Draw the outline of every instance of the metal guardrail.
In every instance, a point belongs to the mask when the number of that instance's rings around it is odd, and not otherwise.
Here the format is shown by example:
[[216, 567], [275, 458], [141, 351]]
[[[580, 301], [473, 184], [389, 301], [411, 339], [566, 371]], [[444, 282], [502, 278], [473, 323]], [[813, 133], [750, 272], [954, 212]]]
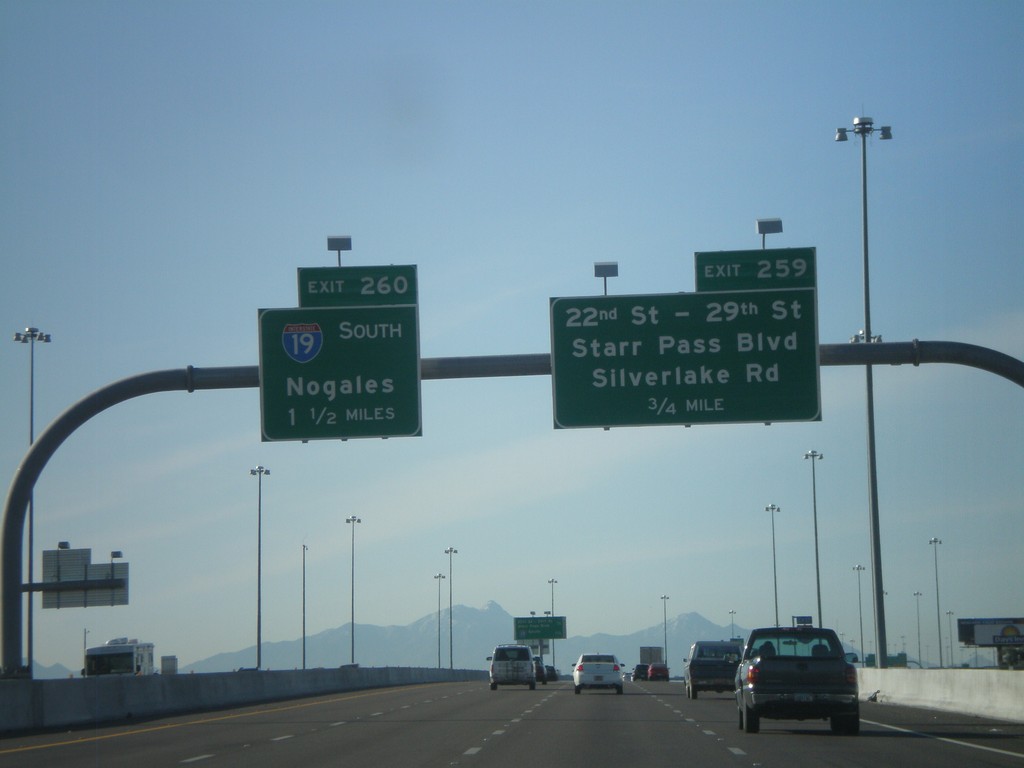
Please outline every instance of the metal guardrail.
[[[22, 668], [22, 548], [24, 524], [32, 491], [43, 469], [59, 447], [74, 431], [94, 416], [117, 404], [143, 395], [169, 391], [187, 391], [259, 387], [259, 366], [200, 368], [189, 367], [144, 373], [115, 382], [85, 397], [54, 420], [30, 447], [14, 476], [7, 495], [0, 538], [0, 677], [31, 677], [31, 671]], [[955, 342], [913, 340], [906, 342], [819, 345], [820, 365], [918, 365], [930, 363], [960, 364], [988, 371], [1024, 387], [1024, 361], [985, 347]], [[466, 357], [423, 358], [420, 362], [422, 379], [551, 375], [551, 354], [533, 354]]]

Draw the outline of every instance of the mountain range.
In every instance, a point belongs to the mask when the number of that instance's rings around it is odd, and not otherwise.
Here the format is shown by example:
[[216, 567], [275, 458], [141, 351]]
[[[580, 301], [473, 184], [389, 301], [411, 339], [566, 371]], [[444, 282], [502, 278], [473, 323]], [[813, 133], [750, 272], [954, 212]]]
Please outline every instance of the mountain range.
[[[716, 625], [695, 612], [669, 618], [664, 626], [660, 624], [626, 635], [600, 634], [585, 636], [576, 635], [554, 642], [555, 665], [567, 670], [583, 651], [612, 653], [630, 667], [639, 662], [640, 646], [663, 646], [667, 635], [670, 666], [681, 674], [683, 659], [694, 641], [700, 639], [723, 639], [729, 636], [730, 628]], [[354, 661], [362, 666], [373, 667], [396, 666], [420, 667], [449, 666], [449, 614], [443, 609], [440, 618], [440, 647], [438, 613], [432, 613], [406, 626], [355, 625]], [[451, 615], [453, 667], [464, 669], [487, 669], [487, 659], [497, 644], [514, 642], [514, 617], [492, 600], [481, 609], [456, 604]], [[336, 667], [353, 661], [351, 623], [306, 637], [306, 668]], [[222, 672], [255, 665], [255, 645], [236, 651], [221, 653], [182, 667], [179, 672]], [[302, 667], [302, 643], [300, 639], [263, 643], [262, 655], [263, 669], [294, 669]], [[745, 631], [736, 626], [736, 633], [745, 636]], [[550, 652], [544, 662], [551, 664]]]
[[[449, 642], [449, 610], [443, 609], [440, 615], [440, 633], [437, 613], [432, 613], [410, 624], [402, 626], [355, 625], [354, 662], [364, 667], [449, 667], [451, 650], [453, 667], [463, 669], [487, 669], [487, 659], [497, 644], [514, 642], [514, 618], [497, 603], [490, 601], [481, 609], [456, 604], [451, 615], [451, 646]], [[699, 614], [691, 612], [668, 618], [666, 622], [624, 635], [604, 633], [586, 636], [574, 635], [555, 641], [553, 664], [566, 673], [582, 652], [614, 653], [629, 669], [640, 661], [640, 648], [644, 646], [662, 647], [667, 639], [669, 665], [673, 676], [681, 675], [684, 657], [695, 640], [727, 639], [732, 628], [715, 624]], [[305, 637], [306, 668], [336, 667], [353, 662], [352, 624], [346, 624]], [[256, 666], [256, 649], [253, 645], [239, 650], [219, 653], [178, 668], [180, 673], [226, 672]], [[292, 640], [262, 643], [262, 667], [267, 670], [301, 669], [303, 665], [302, 637]], [[60, 664], [45, 667], [37, 663], [34, 674], [36, 680], [76, 676]], [[746, 630], [736, 625], [734, 634], [745, 638]], [[545, 664], [552, 664], [552, 654], [545, 655]], [[566, 618], [571, 630], [571, 617]]]

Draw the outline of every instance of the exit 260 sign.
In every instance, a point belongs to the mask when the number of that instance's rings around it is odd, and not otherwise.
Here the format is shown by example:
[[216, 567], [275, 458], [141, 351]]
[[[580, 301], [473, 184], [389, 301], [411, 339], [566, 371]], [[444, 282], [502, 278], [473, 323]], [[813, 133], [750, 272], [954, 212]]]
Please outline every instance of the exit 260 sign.
[[821, 412], [815, 290], [811, 288], [713, 293], [556, 298], [550, 299], [554, 425], [559, 428], [818, 420]]

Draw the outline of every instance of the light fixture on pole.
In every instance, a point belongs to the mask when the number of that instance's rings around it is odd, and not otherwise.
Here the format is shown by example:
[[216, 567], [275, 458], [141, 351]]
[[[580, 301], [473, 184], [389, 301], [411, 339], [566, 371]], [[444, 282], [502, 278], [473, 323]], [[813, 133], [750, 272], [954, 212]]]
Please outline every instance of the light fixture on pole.
[[262, 579], [262, 479], [264, 475], [270, 475], [269, 470], [261, 465], [250, 470], [250, 476], [258, 476], [258, 522], [257, 531], [258, 535], [257, 558], [257, 611], [256, 668], [259, 671], [262, 667], [261, 649], [262, 645], [262, 591], [261, 587]]
[[920, 591], [916, 591], [912, 594], [916, 599], [917, 627], [918, 649], [918, 662], [920, 668], [922, 665], [921, 635], [920, 622], [920, 597], [924, 594]]
[[731, 609], [729, 610], [730, 618], [731, 629], [730, 634], [730, 639], [735, 638], [735, 623], [734, 619], [736, 611]]
[[858, 592], [858, 604], [860, 635], [860, 653], [863, 665], [865, 656], [864, 649], [863, 619], [861, 593], [861, 574], [865, 569], [864, 565], [858, 564], [852, 567], [857, 574]]
[[[51, 342], [52, 338], [50, 334], [45, 333], [34, 327], [28, 327], [22, 332], [15, 332], [12, 339], [16, 342], [29, 345], [30, 352], [29, 403], [29, 445], [34, 444], [34, 347], [36, 342], [45, 343]], [[27, 583], [33, 583], [34, 561], [34, 505], [33, 494], [30, 490], [28, 505], [28, 532]], [[27, 647], [27, 664], [30, 676], [32, 676], [33, 662], [33, 610], [34, 604], [33, 593], [29, 591], [27, 605], [26, 643]]]
[[[879, 669], [887, 667], [886, 627], [884, 612], [884, 595], [880, 546], [881, 539], [879, 519], [875, 441], [872, 365], [866, 367], [867, 439], [869, 494], [869, 521], [872, 562], [873, 599], [875, 612], [876, 645]], [[875, 341], [871, 332], [867, 187], [867, 138], [878, 129], [880, 140], [888, 140], [892, 138], [891, 126], [885, 126], [875, 129], [873, 120], [868, 117], [854, 117], [853, 122], [853, 132], [861, 138], [862, 218], [864, 319], [863, 340], [868, 343]], [[847, 142], [847, 128], [838, 128], [835, 137], [836, 142]]]
[[772, 547], [773, 563], [774, 607], [775, 605], [775, 627], [779, 626], [778, 592], [777, 583], [777, 569], [774, 519], [775, 513], [781, 511], [779, 507], [773, 503], [765, 507], [765, 511], [771, 512]]
[[819, 628], [823, 626], [822, 621], [822, 611], [820, 577], [819, 543], [818, 530], [816, 496], [816, 473], [815, 469], [816, 461], [823, 459], [823, 455], [815, 450], [811, 450], [804, 454], [804, 460], [810, 459], [812, 468], [812, 502], [814, 527], [815, 561], [817, 600], [818, 620]]
[[341, 251], [352, 251], [352, 240], [350, 236], [329, 236], [327, 239], [327, 247], [329, 251], [335, 251], [337, 254], [338, 266], [341, 267]]
[[308, 545], [302, 544], [302, 639], [302, 669], [306, 670], [306, 553], [308, 550]]
[[769, 218], [767, 219], [757, 219], [756, 224], [757, 234], [761, 235], [762, 243], [762, 250], [764, 250], [766, 241], [764, 237], [768, 234], [775, 234], [784, 232], [781, 218]]
[[603, 279], [604, 295], [607, 296], [607, 279], [610, 277], [618, 277], [618, 266], [617, 262], [594, 262], [594, 276]]
[[350, 605], [351, 609], [350, 618], [350, 662], [354, 665], [354, 636], [355, 632], [354, 611], [354, 541], [356, 524], [362, 523], [361, 519], [354, 515], [346, 518], [346, 523], [351, 525], [351, 575], [350, 579], [351, 589]]
[[450, 669], [454, 669], [453, 660], [453, 638], [452, 634], [453, 628], [453, 595], [452, 572], [452, 567], [453, 555], [459, 552], [453, 547], [450, 546], [443, 551], [449, 556], [449, 631]]
[[445, 579], [445, 575], [439, 572], [432, 577], [437, 581], [438, 586], [437, 617], [437, 646], [438, 668], [439, 670], [441, 667], [441, 581]]
[[938, 546], [942, 544], [941, 540], [935, 537], [929, 538], [929, 544], [934, 547], [935, 576], [936, 596], [936, 605], [937, 625], [939, 658], [939, 668], [944, 668], [941, 634], [941, 617], [939, 587], [937, 556], [938, 552]]
[[[114, 559], [123, 559], [123, 552], [119, 550], [115, 550], [110, 552], [110, 558], [109, 577], [111, 581], [114, 579]], [[113, 586], [110, 587], [110, 604], [112, 607], [115, 603], [115, 591]]]
[[663, 631], [664, 635], [663, 639], [664, 643], [664, 660], [667, 665], [668, 663], [667, 638], [667, 601], [669, 596], [663, 594], [660, 598], [663, 603]]
[[[554, 587], [558, 582], [556, 579], [552, 578], [548, 580], [548, 582], [551, 588], [551, 613], [552, 619], [555, 615], [554, 602]], [[551, 640], [551, 652], [552, 666], [555, 666], [555, 652], [554, 637]]]

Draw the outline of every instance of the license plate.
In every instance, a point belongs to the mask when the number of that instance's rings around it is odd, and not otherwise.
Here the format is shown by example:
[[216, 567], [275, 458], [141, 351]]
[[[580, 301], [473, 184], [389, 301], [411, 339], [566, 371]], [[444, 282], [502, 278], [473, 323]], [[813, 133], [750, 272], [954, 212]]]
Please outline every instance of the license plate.
[[813, 701], [813, 695], [808, 693], [794, 693], [794, 698], [795, 702], [808, 703]]
[[604, 680], [604, 676], [602, 675], [596, 675], [594, 679], [596, 680], [594, 681], [600, 682]]

